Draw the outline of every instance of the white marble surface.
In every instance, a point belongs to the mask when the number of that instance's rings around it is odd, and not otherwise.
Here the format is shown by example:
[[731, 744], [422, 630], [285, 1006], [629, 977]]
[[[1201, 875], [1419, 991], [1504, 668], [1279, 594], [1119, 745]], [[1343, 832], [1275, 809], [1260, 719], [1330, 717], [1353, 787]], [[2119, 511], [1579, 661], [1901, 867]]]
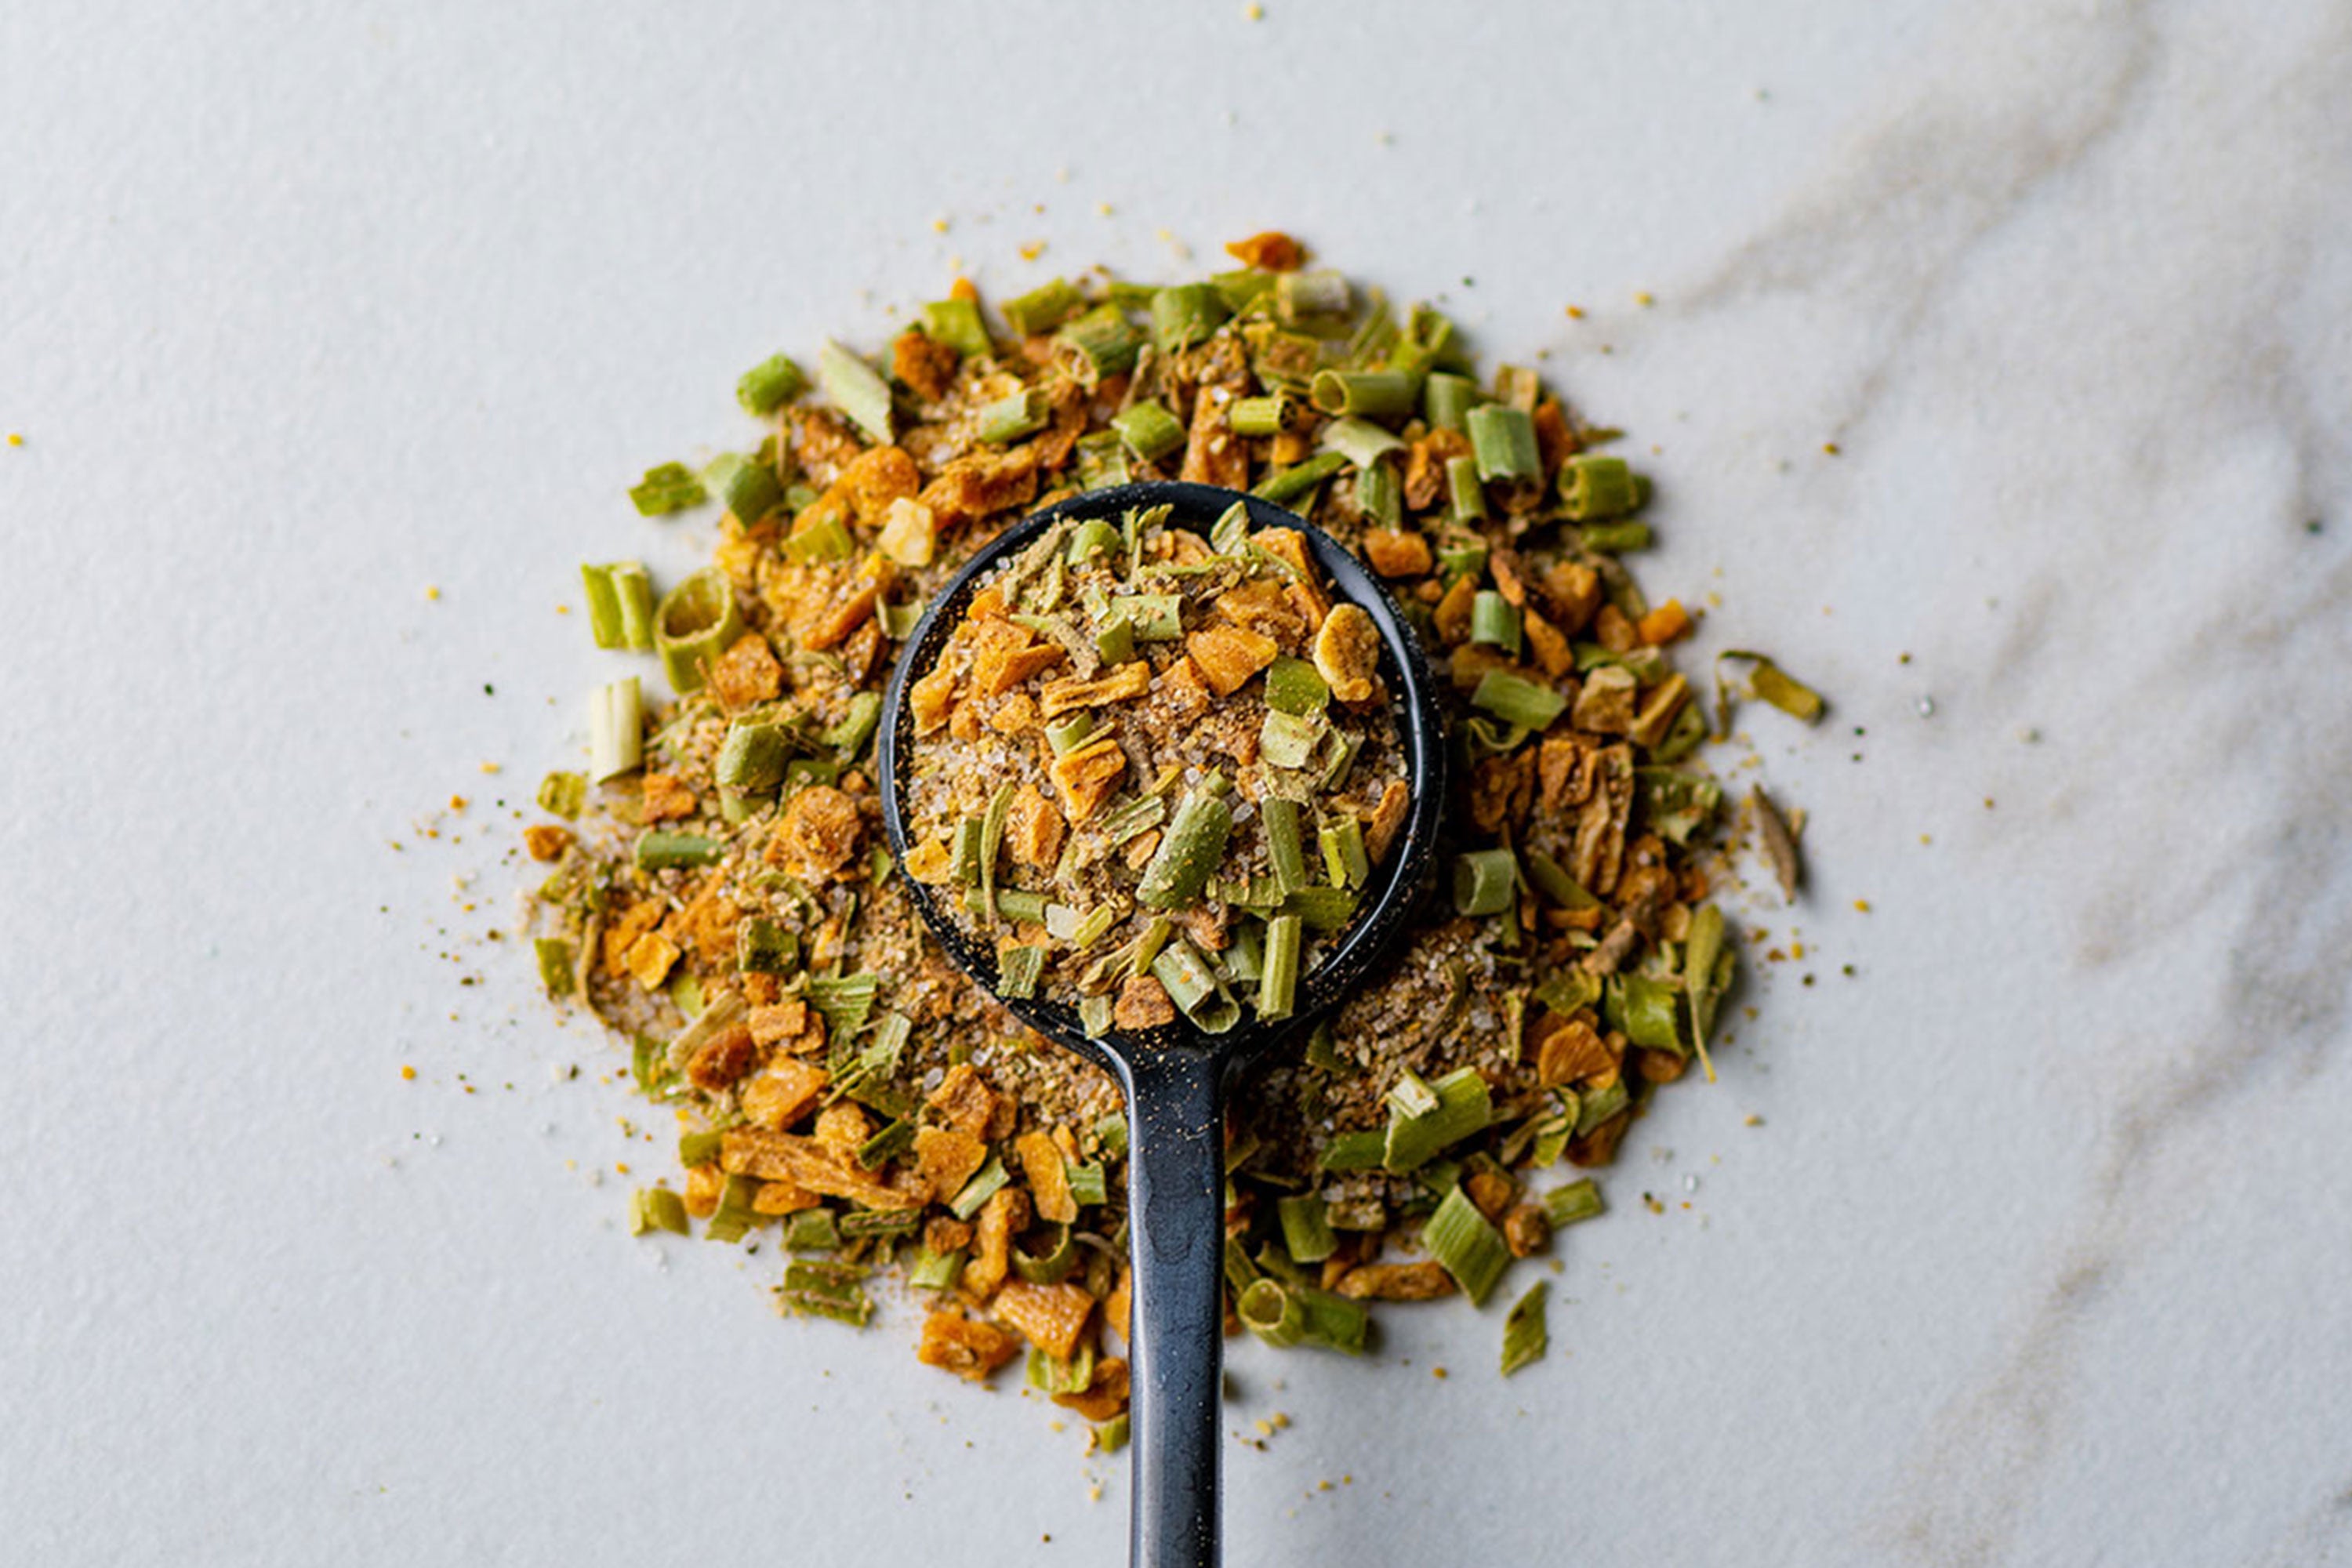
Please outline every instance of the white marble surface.
[[532, 1005], [504, 927], [509, 796], [578, 739], [572, 700], [598, 665], [554, 605], [582, 554], [691, 561], [708, 540], [631, 518], [616, 487], [647, 464], [732, 439], [731, 377], [754, 356], [934, 294], [959, 257], [992, 289], [1098, 261], [1150, 276], [1272, 223], [1402, 295], [1443, 293], [1490, 353], [1534, 353], [1579, 403], [1657, 448], [1655, 591], [1722, 595], [1702, 646], [1766, 643], [1837, 700], [1818, 733], [1759, 710], [1743, 725], [1778, 792], [1811, 811], [1812, 887], [1715, 1088], [1678, 1088], [1631, 1137], [1611, 1213], [1567, 1247], [1549, 1362], [1505, 1385], [1490, 1373], [1501, 1310], [1397, 1314], [1377, 1366], [1236, 1350], [1234, 1428], [1283, 1410], [1293, 1425], [1229, 1460], [1229, 1556], [1236, 1564], [1565, 1561], [1761, 1564], [2310, 1564], [2352, 1561], [2352, 1311], [2346, 661], [2352, 649], [2351, 10], [2340, 4], [1328, 5], [961, 8], [108, 5], [28, 0], [0, 15], [0, 523], [14, 604], [0, 729], [0, 994], [10, 1020], [0, 1171], [0, 1558], [48, 1563], [769, 1561], [1116, 1561], [1124, 1480], [1014, 1394], [971, 1394], [908, 1361], [904, 1317], [863, 1338], [771, 1318], [754, 1259], [625, 1238], [613, 1057]]

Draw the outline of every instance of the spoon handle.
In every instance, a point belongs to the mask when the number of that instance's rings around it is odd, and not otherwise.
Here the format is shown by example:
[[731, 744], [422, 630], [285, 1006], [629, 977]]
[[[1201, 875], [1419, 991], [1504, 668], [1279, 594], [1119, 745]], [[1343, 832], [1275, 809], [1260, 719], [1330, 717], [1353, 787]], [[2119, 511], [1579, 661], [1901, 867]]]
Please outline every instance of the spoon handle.
[[1138, 1055], [1129, 1073], [1130, 1116], [1129, 1184], [1131, 1289], [1132, 1488], [1131, 1563], [1138, 1568], [1214, 1568], [1219, 1562], [1219, 1428], [1222, 1385], [1223, 1167], [1222, 1060], [1213, 1053], [1173, 1048]]

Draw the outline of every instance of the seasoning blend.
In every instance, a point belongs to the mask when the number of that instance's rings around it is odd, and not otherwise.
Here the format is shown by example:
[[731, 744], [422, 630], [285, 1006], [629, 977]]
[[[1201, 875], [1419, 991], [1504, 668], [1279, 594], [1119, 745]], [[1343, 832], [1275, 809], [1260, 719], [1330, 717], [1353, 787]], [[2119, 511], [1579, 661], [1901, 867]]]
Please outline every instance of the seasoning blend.
[[[545, 984], [633, 1038], [635, 1085], [678, 1117], [680, 1178], [637, 1195], [635, 1228], [781, 1240], [782, 1306], [863, 1324], [886, 1268], [922, 1299], [921, 1361], [978, 1382], [1025, 1353], [1028, 1379], [1118, 1447], [1128, 1407], [1125, 1123], [1110, 1080], [1034, 1037], [928, 941], [906, 879], [950, 891], [1009, 994], [1066, 997], [1096, 1029], [1282, 1017], [1385, 855], [1410, 793], [1364, 628], [1281, 534], [1220, 524], [1204, 537], [1143, 511], [1041, 539], [982, 590], [919, 690], [913, 847], [902, 868], [885, 847], [870, 751], [893, 651], [971, 552], [1041, 504], [1130, 480], [1183, 478], [1278, 501], [1357, 552], [1422, 633], [1448, 699], [1457, 785], [1442, 892], [1361, 991], [1236, 1089], [1225, 1132], [1228, 1321], [1273, 1343], [1362, 1351], [1370, 1301], [1487, 1295], [1559, 1229], [1601, 1212], [1597, 1186], [1560, 1169], [1607, 1164], [1642, 1099], [1705, 1059], [1737, 952], [1702, 864], [1722, 803], [1718, 784], [1686, 765], [1709, 727], [1668, 649], [1691, 626], [1677, 602], [1651, 605], [1621, 559], [1648, 544], [1647, 484], [1527, 367], [1478, 375], [1445, 316], [1393, 308], [1271, 234], [1233, 247], [1239, 268], [1169, 287], [1053, 282], [986, 310], [968, 284], [923, 307], [879, 363], [828, 341], [812, 379], [782, 354], [747, 373], [737, 392], [765, 435], [699, 473], [664, 464], [630, 493], [645, 515], [724, 503], [715, 561], [662, 592], [630, 561], [583, 569], [595, 639], [643, 661], [593, 695], [588, 770], [550, 776], [528, 847], [552, 868], [536, 900]], [[1540, 1283], [1509, 1314], [1506, 1372], [1544, 1352]], [[1750, 660], [1756, 693], [1794, 712], [1818, 699], [1766, 660]], [[656, 667], [677, 698], [648, 700]]]

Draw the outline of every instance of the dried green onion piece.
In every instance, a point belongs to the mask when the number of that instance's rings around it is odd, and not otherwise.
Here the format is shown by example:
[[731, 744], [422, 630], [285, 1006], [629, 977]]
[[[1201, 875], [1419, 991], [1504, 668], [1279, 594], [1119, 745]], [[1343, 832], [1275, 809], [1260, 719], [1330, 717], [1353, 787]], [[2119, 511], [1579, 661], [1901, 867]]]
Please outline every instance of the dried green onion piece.
[[580, 569], [593, 642], [598, 648], [615, 649], [625, 647], [619, 600], [612, 577], [613, 566], [583, 563]]
[[1065, 1169], [1066, 1183], [1073, 1200], [1081, 1205], [1100, 1205], [1108, 1201], [1105, 1167], [1100, 1162], [1093, 1163], [1066, 1163]]
[[1150, 300], [1153, 346], [1161, 354], [1169, 354], [1204, 341], [1231, 315], [1225, 300], [1214, 284], [1202, 282], [1160, 288]]
[[1518, 408], [1498, 404], [1487, 404], [1472, 408], [1465, 416], [1466, 429], [1472, 442], [1478, 475], [1482, 481], [1500, 479], [1518, 481], [1538, 479], [1542, 474], [1539, 452], [1530, 416]]
[[1542, 1205], [1550, 1227], [1557, 1230], [1604, 1213], [1602, 1198], [1595, 1179], [1586, 1177], [1557, 1188], [1544, 1194]]
[[1315, 409], [1328, 416], [1349, 416], [1359, 419], [1400, 418], [1412, 411], [1414, 388], [1410, 377], [1398, 372], [1320, 370], [1312, 379], [1308, 396]]
[[1601, 1124], [1626, 1109], [1630, 1102], [1630, 1093], [1622, 1079], [1587, 1095], [1580, 1105], [1576, 1131], [1580, 1137], [1590, 1133]]
[[1115, 1005], [1108, 995], [1086, 995], [1079, 1000], [1078, 1012], [1082, 1028], [1088, 1038], [1098, 1039], [1108, 1034], [1112, 1026]]
[[1285, 392], [1276, 393], [1235, 399], [1227, 409], [1227, 420], [1234, 434], [1250, 437], [1272, 437], [1299, 423], [1298, 404]]
[[585, 802], [587, 781], [582, 773], [556, 770], [544, 776], [535, 795], [536, 804], [542, 809], [567, 821], [576, 819]]
[[1471, 1200], [1465, 1188], [1454, 1186], [1423, 1227], [1423, 1244], [1432, 1258], [1441, 1265], [1475, 1305], [1482, 1304], [1507, 1268], [1511, 1257], [1503, 1238]]
[[1381, 1164], [1399, 1174], [1412, 1173], [1450, 1145], [1486, 1129], [1493, 1116], [1491, 1090], [1475, 1068], [1465, 1067], [1444, 1076], [1428, 1086], [1437, 1100], [1436, 1107], [1423, 1115], [1391, 1118], [1384, 1134]]
[[1269, 707], [1262, 722], [1260, 741], [1261, 760], [1271, 767], [1297, 770], [1308, 764], [1330, 724], [1319, 712], [1293, 713]]
[[1010, 1249], [1010, 1260], [1014, 1270], [1028, 1283], [1039, 1285], [1055, 1284], [1067, 1278], [1078, 1263], [1078, 1251], [1069, 1225], [1058, 1225], [1052, 1227], [1053, 1245], [1043, 1256], [1033, 1252], [1017, 1239]]
[[1237, 500], [1227, 507], [1214, 521], [1210, 531], [1210, 548], [1218, 554], [1232, 555], [1241, 552], [1249, 537], [1250, 519], [1246, 504]]
[[1161, 841], [1143, 870], [1135, 895], [1139, 902], [1160, 910], [1184, 908], [1198, 900], [1223, 854], [1233, 826], [1231, 809], [1223, 798], [1230, 787], [1221, 776], [1212, 773], [1184, 797]]
[[1139, 642], [1180, 640], [1183, 634], [1181, 620], [1182, 595], [1172, 594], [1128, 594], [1110, 600], [1114, 618], [1129, 624], [1134, 639]]
[[1326, 451], [1267, 477], [1250, 491], [1255, 498], [1285, 506], [1305, 495], [1344, 466], [1347, 460], [1340, 453]]
[[1338, 1249], [1338, 1239], [1328, 1222], [1327, 1203], [1319, 1196], [1310, 1194], [1283, 1197], [1277, 1203], [1277, 1211], [1285, 1239], [1285, 1247], [1291, 1258], [1301, 1264], [1318, 1264], [1331, 1257]]
[[713, 766], [714, 779], [723, 788], [749, 794], [772, 794], [781, 783], [792, 751], [789, 732], [775, 723], [737, 721], [730, 726]]
[[1454, 861], [1453, 883], [1453, 903], [1455, 913], [1467, 917], [1481, 917], [1499, 914], [1515, 908], [1517, 878], [1517, 862], [1513, 851], [1505, 847], [1467, 852]]
[[818, 374], [825, 395], [846, 417], [877, 444], [887, 445], [893, 441], [892, 395], [887, 383], [869, 363], [838, 342], [829, 338], [823, 342], [818, 353]]
[[1349, 815], [1334, 824], [1319, 829], [1318, 840], [1331, 886], [1359, 889], [1370, 883], [1370, 865], [1361, 821]]
[[1095, 641], [1096, 653], [1105, 665], [1117, 665], [1130, 661], [1135, 656], [1136, 629], [1133, 623], [1121, 615], [1115, 615], [1097, 627]]
[[1277, 889], [1285, 897], [1310, 886], [1305, 862], [1299, 818], [1300, 807], [1296, 802], [1271, 795], [1259, 804], [1272, 872]]
[[730, 452], [714, 458], [706, 470], [706, 479], [730, 512], [746, 525], [759, 523], [783, 503], [783, 489], [772, 469], [764, 464]]
[[1486, 500], [1475, 457], [1455, 457], [1446, 459], [1444, 468], [1450, 517], [1455, 523], [1467, 524], [1483, 521], [1486, 515]]
[[856, 542], [840, 518], [827, 513], [812, 521], [805, 521], [782, 542], [781, 548], [790, 561], [803, 565], [823, 562], [850, 560], [856, 552]]
[[1236, 315], [1245, 314], [1270, 296], [1276, 288], [1277, 275], [1266, 270], [1244, 268], [1212, 275], [1208, 281], [1229, 309]]
[[1015, 791], [1010, 783], [1000, 785], [992, 796], [982, 822], [979, 844], [979, 883], [984, 915], [992, 925], [996, 911], [995, 865], [1002, 848], [1003, 838]]
[[542, 937], [533, 941], [535, 962], [546, 994], [551, 998], [560, 998], [571, 994], [576, 986], [575, 956], [572, 943], [561, 938]]
[[1401, 527], [1403, 517], [1402, 482], [1392, 463], [1378, 459], [1360, 467], [1356, 481], [1356, 502], [1366, 521], [1373, 526], [1392, 529]]
[[1299, 916], [1308, 929], [1327, 933], [1343, 930], [1353, 917], [1358, 901], [1355, 894], [1344, 889], [1309, 886], [1287, 894], [1283, 900], [1282, 912]]
[[1043, 969], [1045, 949], [1033, 945], [1013, 945], [1000, 949], [998, 954], [998, 992], [1004, 996], [1016, 999], [1034, 998]]
[[1643, 500], [1642, 486], [1622, 458], [1580, 452], [1565, 461], [1558, 477], [1558, 489], [1568, 517], [1573, 521], [1587, 522], [1622, 516], [1638, 509]]
[[1000, 308], [1007, 322], [1016, 335], [1026, 339], [1054, 330], [1083, 308], [1085, 300], [1078, 289], [1065, 279], [1057, 278], [1025, 293], [1003, 302]]
[[819, 1206], [801, 1211], [785, 1217], [782, 1242], [788, 1250], [797, 1252], [835, 1250], [842, 1244], [835, 1213], [829, 1208]]
[[1188, 938], [1174, 937], [1151, 962], [1150, 972], [1161, 984], [1178, 1008], [1202, 1032], [1213, 1035], [1227, 1032], [1240, 1020], [1239, 1005]]
[[1274, 291], [1277, 317], [1287, 325], [1316, 318], [1346, 316], [1352, 307], [1352, 292], [1346, 275], [1332, 269], [1283, 271], [1276, 276]]
[[1370, 1313], [1364, 1304], [1332, 1292], [1311, 1288], [1296, 1288], [1292, 1292], [1307, 1310], [1308, 1342], [1349, 1355], [1363, 1355], [1367, 1347]]
[[1483, 675], [1471, 698], [1471, 704], [1510, 723], [1523, 725], [1539, 733], [1556, 721], [1568, 705], [1565, 697], [1555, 689], [1499, 669], [1489, 669]]
[[845, 762], [854, 762], [863, 752], [877, 728], [883, 701], [881, 693], [870, 690], [856, 692], [851, 697], [841, 719], [819, 736], [822, 743], [833, 749]]
[[699, 505], [709, 498], [702, 480], [684, 465], [671, 461], [648, 469], [638, 483], [627, 492], [638, 514], [647, 517], [667, 515]]
[[1539, 1279], [1513, 1305], [1506, 1320], [1500, 1363], [1501, 1374], [1506, 1377], [1542, 1358], [1548, 1348], [1548, 1328], [1545, 1311], [1549, 1281]]
[[921, 321], [924, 336], [950, 347], [964, 358], [986, 357], [994, 351], [986, 331], [977, 301], [952, 298], [944, 300], [927, 302], [921, 308]]
[[777, 1292], [780, 1300], [800, 1313], [828, 1318], [862, 1328], [868, 1320], [874, 1306], [860, 1286], [865, 1273], [859, 1266], [797, 1260], [787, 1267], [783, 1284]]
[[737, 967], [739, 972], [786, 975], [798, 968], [801, 957], [798, 933], [766, 916], [746, 916], [737, 925]]
[[1359, 416], [1337, 419], [1322, 433], [1321, 445], [1325, 450], [1338, 453], [1359, 470], [1373, 468], [1384, 456], [1403, 450], [1403, 443], [1389, 431]]
[[1330, 689], [1310, 660], [1278, 654], [1265, 675], [1265, 696], [1267, 707], [1286, 714], [1303, 715], [1326, 710], [1330, 700]]
[[1127, 319], [1126, 312], [1115, 303], [1105, 303], [1089, 310], [1066, 324], [1057, 335], [1059, 342], [1075, 352], [1089, 385], [1106, 376], [1123, 374], [1133, 369], [1147, 337]]
[[1146, 398], [1129, 406], [1111, 420], [1110, 425], [1131, 451], [1143, 461], [1156, 461], [1184, 445], [1186, 435], [1183, 426], [1160, 403]]
[[[996, 911], [1005, 919], [1025, 923], [1043, 923], [1049, 903], [1045, 894], [1037, 891], [1010, 888], [998, 888], [994, 893]], [[986, 915], [988, 903], [980, 889], [968, 890], [961, 901], [970, 913]]]
[[1650, 548], [1653, 542], [1653, 531], [1647, 523], [1637, 521], [1623, 521], [1605, 524], [1586, 524], [1576, 530], [1577, 540], [1589, 551], [1610, 555]]
[[1471, 624], [1472, 643], [1500, 647], [1515, 659], [1519, 656], [1522, 645], [1522, 626], [1519, 612], [1498, 590], [1480, 590], [1474, 596]]
[[653, 870], [701, 867], [714, 864], [722, 857], [724, 847], [722, 841], [698, 834], [656, 829], [646, 831], [635, 843], [632, 860], [639, 869]]
[[1443, 372], [1433, 372], [1425, 377], [1422, 388], [1424, 416], [1431, 427], [1465, 431], [1468, 414], [1481, 400], [1481, 395], [1471, 377]]
[[1381, 1129], [1338, 1133], [1328, 1142], [1318, 1160], [1319, 1169], [1334, 1173], [1381, 1169], [1386, 1163], [1387, 1133]]
[[1272, 1278], [1261, 1278], [1240, 1292], [1234, 1310], [1242, 1323], [1266, 1343], [1280, 1349], [1296, 1345], [1307, 1337], [1309, 1325], [1304, 1304], [1284, 1285]]
[[1028, 387], [982, 407], [975, 416], [975, 434], [981, 441], [1002, 445], [1023, 439], [1045, 427], [1051, 416], [1046, 393], [1040, 387]]
[[986, 1163], [950, 1201], [949, 1207], [958, 1220], [970, 1221], [994, 1193], [1006, 1185], [1010, 1176], [1001, 1158], [992, 1154]]
[[1267, 921], [1256, 1005], [1257, 1015], [1270, 1021], [1288, 1017], [1295, 1009], [1297, 985], [1299, 976], [1303, 942], [1303, 922], [1297, 915], [1276, 915]]
[[911, 1288], [941, 1290], [951, 1289], [960, 1280], [966, 1256], [963, 1248], [943, 1253], [933, 1252], [927, 1247], [919, 1252], [908, 1267], [908, 1280]]
[[630, 1235], [642, 1236], [657, 1229], [682, 1236], [690, 1234], [688, 1216], [681, 1195], [667, 1187], [639, 1188], [632, 1193]]
[[1089, 948], [1105, 934], [1118, 919], [1118, 911], [1113, 905], [1106, 904], [1090, 911], [1078, 921], [1068, 939], [1073, 947], [1082, 952]]
[[1050, 746], [1056, 756], [1066, 754], [1085, 742], [1095, 731], [1095, 722], [1090, 713], [1082, 710], [1065, 721], [1045, 727], [1045, 732]]
[[1521, 853], [1527, 880], [1541, 894], [1560, 907], [1572, 910], [1597, 906], [1601, 900], [1580, 886], [1557, 859], [1542, 850], [1530, 847]]
[[683, 697], [701, 689], [709, 669], [746, 631], [730, 582], [718, 567], [706, 567], [686, 577], [663, 598], [656, 615], [655, 640], [666, 674], [675, 690]]
[[682, 1167], [689, 1169], [715, 1163], [720, 1155], [724, 1133], [716, 1130], [705, 1130], [680, 1134], [677, 1146], [678, 1160]]
[[591, 778], [601, 783], [636, 769], [642, 763], [643, 730], [642, 701], [638, 679], [635, 676], [600, 687], [591, 695]]
[[797, 363], [781, 352], [743, 374], [738, 383], [737, 398], [746, 412], [759, 417], [772, 415], [784, 404], [797, 399], [807, 389], [808, 380]]

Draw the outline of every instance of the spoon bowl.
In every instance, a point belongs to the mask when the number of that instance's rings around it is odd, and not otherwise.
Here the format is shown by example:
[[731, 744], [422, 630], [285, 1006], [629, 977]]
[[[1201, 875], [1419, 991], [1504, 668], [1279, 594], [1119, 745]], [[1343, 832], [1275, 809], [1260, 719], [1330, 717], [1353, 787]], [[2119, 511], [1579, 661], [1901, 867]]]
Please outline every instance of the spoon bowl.
[[[908, 856], [907, 787], [916, 745], [907, 692], [933, 666], [984, 578], [1059, 521], [1118, 519], [1131, 509], [1170, 506], [1170, 523], [1203, 532], [1237, 500], [1246, 507], [1251, 530], [1296, 529], [1338, 597], [1364, 608], [1380, 634], [1381, 675], [1412, 795], [1406, 821], [1338, 945], [1299, 980], [1293, 1015], [1275, 1022], [1251, 1016], [1226, 1033], [1208, 1035], [1182, 1017], [1152, 1030], [1116, 1030], [1090, 1038], [1075, 1007], [1043, 995], [998, 1000], [1037, 1033], [1105, 1068], [1121, 1087], [1130, 1118], [1129, 1211], [1133, 1279], [1130, 1348], [1134, 1494], [1131, 1562], [1152, 1568], [1208, 1568], [1218, 1561], [1218, 1422], [1222, 1365], [1223, 1080], [1228, 1068], [1305, 1027], [1365, 985], [1423, 896], [1444, 810], [1446, 752], [1432, 676], [1412, 630], [1378, 584], [1339, 542], [1279, 506], [1216, 487], [1161, 481], [1110, 488], [1074, 497], [1034, 513], [981, 549], [940, 591], [904, 646], [888, 684], [877, 742], [886, 832], [901, 865]], [[939, 891], [909, 879], [906, 888], [947, 954], [979, 984], [997, 993], [995, 953], [958, 924]]]

